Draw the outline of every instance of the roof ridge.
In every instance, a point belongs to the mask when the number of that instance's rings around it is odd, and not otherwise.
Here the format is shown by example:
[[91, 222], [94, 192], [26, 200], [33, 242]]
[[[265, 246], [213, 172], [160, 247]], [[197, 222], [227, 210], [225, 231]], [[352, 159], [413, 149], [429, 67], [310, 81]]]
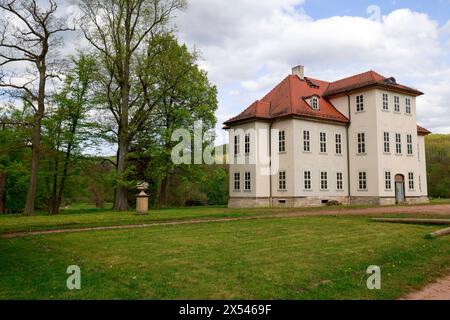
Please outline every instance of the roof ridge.
[[264, 100], [279, 87], [289, 78], [293, 75], [289, 75], [286, 77], [271, 90], [261, 99], [259, 100], [262, 101]]

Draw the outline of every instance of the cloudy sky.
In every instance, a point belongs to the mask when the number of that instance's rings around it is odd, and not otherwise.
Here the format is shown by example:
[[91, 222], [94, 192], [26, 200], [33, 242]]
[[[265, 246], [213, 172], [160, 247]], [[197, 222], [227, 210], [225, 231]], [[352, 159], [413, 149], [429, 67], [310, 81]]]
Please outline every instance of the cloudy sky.
[[260, 98], [291, 72], [291, 67], [300, 64], [304, 65], [308, 76], [330, 81], [372, 69], [386, 76], [394, 76], [399, 82], [419, 89], [427, 94], [418, 100], [418, 123], [437, 133], [450, 133], [450, 0], [422, 1], [369, 1], [281, 0], [190, 0], [188, 9], [176, 17], [181, 40], [201, 51], [202, 57], [201, 66], [209, 72], [210, 80], [218, 86], [220, 105], [218, 113], [219, 125], [245, 108], [255, 100]]

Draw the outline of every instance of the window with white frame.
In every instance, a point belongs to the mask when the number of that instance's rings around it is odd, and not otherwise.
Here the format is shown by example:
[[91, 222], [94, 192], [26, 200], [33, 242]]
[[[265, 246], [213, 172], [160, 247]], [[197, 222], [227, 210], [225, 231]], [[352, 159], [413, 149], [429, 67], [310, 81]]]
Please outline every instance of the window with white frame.
[[402, 154], [401, 136], [401, 134], [398, 134], [397, 132], [396, 137], [396, 154]]
[[251, 173], [249, 172], [245, 172], [244, 181], [244, 187], [246, 191], [250, 191], [251, 189]]
[[250, 134], [246, 134], [245, 137], [245, 155], [249, 155], [250, 153], [250, 142], [251, 138]]
[[367, 172], [363, 171], [358, 173], [359, 177], [358, 184], [358, 189], [362, 191], [366, 191], [367, 189]]
[[279, 174], [279, 190], [284, 191], [286, 190], [286, 172], [284, 171], [280, 171]]
[[419, 191], [422, 192], [422, 182], [420, 174], [419, 177]]
[[240, 136], [236, 135], [235, 137], [234, 135], [234, 154], [235, 156], [239, 155], [240, 151]]
[[366, 152], [365, 137], [365, 133], [358, 133], [357, 137], [358, 143], [358, 154], [365, 154]]
[[409, 134], [407, 136], [407, 154], [409, 155], [413, 155], [413, 145], [412, 136], [413, 135]]
[[321, 132], [320, 135], [320, 153], [327, 153], [327, 136], [325, 132]]
[[337, 190], [343, 190], [343, 173], [341, 172], [337, 172], [336, 176], [337, 178]]
[[384, 153], [390, 153], [390, 136], [389, 132], [384, 132]]
[[415, 173], [412, 172], [408, 173], [409, 186], [409, 190], [414, 190], [415, 188], [414, 174]]
[[364, 96], [362, 95], [360, 95], [356, 97], [356, 110], [357, 112], [361, 112], [364, 111]]
[[405, 104], [405, 110], [406, 114], [411, 114], [411, 100], [410, 98], [406, 98], [405, 102], [406, 106]]
[[285, 137], [286, 139], [285, 132], [285, 131], [279, 131], [279, 152], [285, 152], [286, 150], [286, 144]]
[[240, 174], [241, 173], [238, 172], [234, 173], [234, 189], [235, 191], [239, 191], [240, 189], [241, 184], [240, 183]]
[[385, 189], [388, 190], [392, 190], [392, 182], [391, 173], [390, 171], [386, 171], [385, 174]]
[[318, 110], [319, 110], [320, 106], [319, 103], [319, 99], [316, 97], [312, 97], [311, 100], [311, 105], [313, 109]]
[[388, 111], [389, 109], [389, 95], [387, 93], [383, 93], [383, 109], [384, 111]]
[[310, 132], [311, 131], [305, 130], [303, 132], [303, 151], [306, 152], [310, 152], [311, 150]]
[[328, 173], [326, 172], [321, 172], [321, 179], [320, 183], [321, 187], [321, 190], [328, 190]]
[[342, 153], [342, 136], [341, 134], [337, 134], [335, 135], [336, 147], [336, 154], [341, 155]]
[[312, 186], [311, 171], [304, 171], [304, 189], [307, 190], [312, 190]]
[[394, 112], [395, 112], [399, 113], [400, 111], [400, 97], [398, 96], [394, 96]]

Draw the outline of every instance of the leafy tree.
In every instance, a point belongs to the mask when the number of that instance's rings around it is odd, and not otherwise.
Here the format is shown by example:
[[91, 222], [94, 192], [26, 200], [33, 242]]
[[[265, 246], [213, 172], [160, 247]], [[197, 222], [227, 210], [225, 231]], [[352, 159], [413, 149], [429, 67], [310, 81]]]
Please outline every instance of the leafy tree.
[[432, 197], [450, 198], [450, 134], [444, 135], [434, 134], [426, 137], [426, 146], [427, 168], [429, 195]]

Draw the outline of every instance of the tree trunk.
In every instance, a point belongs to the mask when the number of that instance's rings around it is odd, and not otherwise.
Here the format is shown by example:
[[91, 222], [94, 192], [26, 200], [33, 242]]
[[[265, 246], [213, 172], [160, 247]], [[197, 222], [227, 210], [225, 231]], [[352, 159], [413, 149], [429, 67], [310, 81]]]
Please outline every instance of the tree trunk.
[[35, 202], [37, 187], [37, 183], [39, 164], [40, 145], [41, 137], [41, 124], [42, 114], [38, 112], [35, 114], [32, 135], [32, 148], [31, 171], [30, 182], [27, 194], [25, 208], [24, 213], [27, 215], [33, 215], [35, 208]]
[[6, 173], [1, 171], [0, 172], [0, 214], [4, 214], [6, 211]]
[[117, 181], [115, 193], [115, 197], [114, 210], [117, 211], [126, 211], [129, 209], [128, 204], [128, 194], [126, 185], [124, 184], [124, 180], [126, 180], [126, 163], [127, 149], [128, 149], [124, 140], [119, 138], [119, 147], [117, 159]]
[[157, 204], [157, 208], [159, 209], [163, 207], [165, 205], [167, 205], [168, 181], [168, 175], [165, 175], [161, 182], [158, 199]]

